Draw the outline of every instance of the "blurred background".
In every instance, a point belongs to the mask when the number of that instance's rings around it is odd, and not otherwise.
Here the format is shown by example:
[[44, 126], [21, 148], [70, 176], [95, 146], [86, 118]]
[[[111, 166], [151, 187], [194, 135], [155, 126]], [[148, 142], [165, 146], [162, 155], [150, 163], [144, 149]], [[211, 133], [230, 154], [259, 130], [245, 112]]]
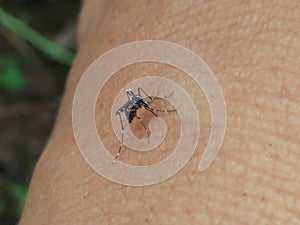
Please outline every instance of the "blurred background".
[[17, 224], [22, 211], [33, 169], [49, 137], [60, 103], [64, 87], [64, 83], [76, 51], [76, 23], [80, 5], [80, 0], [67, 0], [63, 1], [53, 0], [0, 0], [0, 225]]

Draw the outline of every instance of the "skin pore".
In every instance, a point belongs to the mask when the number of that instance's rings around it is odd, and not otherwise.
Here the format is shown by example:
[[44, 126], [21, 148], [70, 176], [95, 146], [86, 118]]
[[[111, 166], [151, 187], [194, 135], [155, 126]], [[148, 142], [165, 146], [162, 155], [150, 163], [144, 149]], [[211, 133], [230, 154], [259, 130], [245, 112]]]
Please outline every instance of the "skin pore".
[[[299, 150], [300, 82], [299, 78], [300, 64], [300, 7], [296, 1], [156, 1], [100, 1], [84, 1], [78, 26], [78, 37], [79, 49], [77, 57], [69, 75], [60, 111], [52, 134], [35, 170], [20, 225], [35, 224], [207, 224], [300, 224], [300, 181]], [[112, 48], [125, 43], [144, 39], [154, 39], [175, 42], [190, 49], [201, 56], [214, 72], [222, 88], [227, 106], [227, 126], [226, 135], [219, 155], [207, 171], [200, 173], [197, 167], [209, 136], [210, 114], [204, 95], [195, 88], [195, 84], [181, 72], [171, 67], [149, 63], [131, 66], [120, 71], [107, 83], [96, 106], [96, 121], [99, 134], [113, 154], [118, 150], [118, 143], [110, 126], [106, 121], [110, 113], [106, 110], [112, 98], [129, 82], [143, 76], [158, 74], [169, 78], [181, 84], [187, 90], [201, 112], [200, 116], [201, 134], [198, 147], [189, 163], [173, 177], [159, 184], [143, 187], [128, 187], [113, 183], [96, 174], [83, 159], [76, 145], [72, 129], [72, 102], [76, 86], [87, 67], [98, 57]], [[119, 159], [132, 164], [145, 165], [161, 160], [169, 154], [173, 147], [172, 143], [178, 139], [178, 130], [175, 122], [158, 152], [140, 153], [125, 150]], [[138, 137], [145, 135], [139, 123], [133, 123], [132, 129]], [[142, 112], [147, 124], [152, 117], [148, 113]], [[166, 119], [177, 121], [175, 115], [162, 115]]]

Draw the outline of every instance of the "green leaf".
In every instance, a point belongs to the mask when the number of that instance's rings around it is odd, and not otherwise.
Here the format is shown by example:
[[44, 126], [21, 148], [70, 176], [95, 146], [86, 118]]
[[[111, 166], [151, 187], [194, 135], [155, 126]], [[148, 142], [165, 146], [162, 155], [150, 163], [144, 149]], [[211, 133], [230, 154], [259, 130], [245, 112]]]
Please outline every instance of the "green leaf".
[[17, 184], [10, 184], [8, 188], [10, 193], [15, 200], [17, 205], [17, 212], [19, 216], [20, 216], [23, 210], [24, 204], [26, 199], [28, 188], [24, 186]]
[[24, 77], [21, 69], [18, 63], [14, 60], [10, 59], [7, 59], [3, 61], [5, 62], [0, 63], [0, 89], [2, 89], [6, 91], [19, 91], [24, 87], [25, 83]]
[[71, 65], [75, 56], [73, 52], [60, 47], [39, 33], [26, 24], [25, 22], [9, 14], [0, 8], [0, 24], [12, 32], [16, 35], [26, 40], [52, 59], [57, 61], [63, 64]]

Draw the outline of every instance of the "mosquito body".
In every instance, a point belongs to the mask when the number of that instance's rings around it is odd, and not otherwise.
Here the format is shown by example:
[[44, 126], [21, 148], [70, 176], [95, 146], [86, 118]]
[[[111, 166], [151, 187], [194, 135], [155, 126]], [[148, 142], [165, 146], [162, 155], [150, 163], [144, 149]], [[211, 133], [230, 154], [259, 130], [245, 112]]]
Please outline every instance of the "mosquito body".
[[[137, 96], [131, 89], [126, 90], [126, 93], [128, 97], [128, 101], [116, 112], [116, 115], [120, 115], [123, 111], [125, 114], [126, 118], [127, 118], [129, 123], [131, 123], [134, 118], [137, 117], [137, 110], [143, 107], [147, 110], [151, 112], [157, 117], [157, 116], [154, 112], [153, 113], [154, 109], [150, 108], [150, 103], [146, 101], [145, 100], [141, 95], [141, 93], [139, 93], [143, 90], [140, 88], [138, 88], [138, 92]], [[149, 97], [152, 102], [152, 98], [148, 96], [146, 97]]]
[[[127, 119], [129, 124], [133, 121], [134, 118], [136, 118], [140, 121], [144, 128], [146, 132], [148, 137], [148, 142], [149, 140], [149, 131], [145, 124], [144, 123], [141, 117], [138, 116], [137, 113], [140, 108], [144, 108], [146, 110], [150, 112], [156, 117], [158, 117], [158, 115], [154, 112], [174, 112], [177, 110], [175, 109], [170, 110], [166, 109], [155, 109], [150, 107], [150, 104], [156, 99], [151, 97], [140, 87], [138, 89], [138, 94], [135, 94], [131, 89], [127, 89], [126, 92], [128, 99], [128, 100], [123, 106], [119, 108], [115, 114], [119, 115], [121, 127], [122, 136], [121, 137], [119, 149], [115, 157], [115, 160], [119, 157], [123, 146], [124, 126], [122, 120], [121, 113], [124, 113]], [[145, 94], [150, 100], [151, 101], [147, 101], [142, 97], [141, 93]]]

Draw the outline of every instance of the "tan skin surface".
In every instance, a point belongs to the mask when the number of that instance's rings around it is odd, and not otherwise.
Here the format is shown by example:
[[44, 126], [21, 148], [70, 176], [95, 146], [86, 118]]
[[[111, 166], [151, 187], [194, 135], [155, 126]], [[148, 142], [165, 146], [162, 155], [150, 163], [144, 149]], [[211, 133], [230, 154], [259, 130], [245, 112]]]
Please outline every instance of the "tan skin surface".
[[[61, 109], [51, 138], [37, 165], [31, 184], [20, 225], [33, 224], [300, 224], [300, 150], [299, 132], [300, 102], [300, 32], [300, 6], [293, 1], [280, 1], [276, 4], [270, 1], [181, 1], [106, 1], [84, 1], [79, 24], [79, 53], [69, 76]], [[189, 48], [201, 56], [213, 70], [223, 90], [227, 105], [228, 120], [226, 136], [219, 155], [208, 171], [201, 173], [196, 170], [209, 134], [209, 114], [204, 96], [193, 89], [193, 83], [188, 81], [183, 84], [193, 97], [202, 111], [201, 122], [203, 126], [199, 145], [191, 160], [180, 172], [170, 179], [160, 184], [138, 188], [122, 186], [111, 182], [96, 174], [82, 158], [76, 146], [72, 131], [71, 116], [72, 100], [77, 83], [85, 70], [96, 58], [108, 50], [121, 44], [142, 39], [157, 39], [175, 42]], [[129, 80], [152, 73], [165, 74], [182, 84], [183, 79], [179, 72], [172, 69], [141, 65], [120, 71], [114, 78], [103, 93], [103, 99], [110, 99], [109, 95], [116, 95], [118, 90]], [[104, 136], [113, 153], [117, 151], [118, 143], [104, 121], [103, 101], [97, 101], [97, 121], [99, 133]], [[126, 150], [122, 153], [121, 160], [135, 163], [161, 160], [159, 153], [143, 156]], [[132, 128], [138, 134], [143, 135], [143, 129], [134, 123]], [[171, 145], [166, 144], [164, 153], [168, 153]], [[144, 114], [145, 119], [152, 119], [148, 114]]]

